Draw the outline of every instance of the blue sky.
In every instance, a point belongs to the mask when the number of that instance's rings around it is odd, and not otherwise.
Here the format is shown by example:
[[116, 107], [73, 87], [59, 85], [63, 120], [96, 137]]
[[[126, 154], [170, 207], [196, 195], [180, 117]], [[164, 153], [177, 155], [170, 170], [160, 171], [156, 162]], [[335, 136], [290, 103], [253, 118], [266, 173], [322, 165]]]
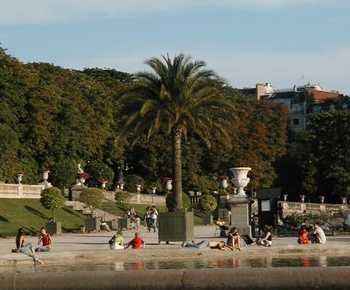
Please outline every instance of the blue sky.
[[214, 69], [234, 87], [243, 87], [254, 86], [256, 82], [271, 82], [275, 88], [284, 88], [309, 82], [318, 83], [325, 88], [337, 90], [350, 94], [350, 1], [345, 0], [175, 0], [23, 0], [0, 0], [0, 42], [10, 53], [25, 62], [40, 61], [53, 63], [65, 67], [77, 68], [92, 67], [110, 67], [129, 72], [133, 72], [146, 69], [143, 63], [146, 58], [167, 53], [173, 54], [182, 52], [207, 62], [209, 67]]

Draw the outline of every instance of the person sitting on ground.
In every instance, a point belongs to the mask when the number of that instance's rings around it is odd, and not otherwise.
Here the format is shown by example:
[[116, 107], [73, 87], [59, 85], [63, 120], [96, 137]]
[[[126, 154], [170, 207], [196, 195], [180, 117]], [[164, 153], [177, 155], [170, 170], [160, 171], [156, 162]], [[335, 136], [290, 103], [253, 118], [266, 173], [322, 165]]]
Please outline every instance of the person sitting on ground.
[[139, 248], [144, 247], [144, 241], [140, 238], [138, 233], [136, 231], [135, 234], [134, 239], [133, 239], [129, 242], [125, 248], [126, 249], [130, 247], [131, 245], [132, 249], [141, 249]]
[[228, 226], [227, 227], [225, 221], [218, 219], [215, 224], [219, 227], [220, 231], [220, 237], [227, 237], [226, 231], [229, 229]]
[[227, 248], [228, 247], [232, 250], [236, 249], [239, 250], [241, 249], [240, 236], [240, 235], [237, 228], [236, 227], [232, 227], [234, 228], [231, 228], [228, 234], [227, 244]]
[[326, 236], [323, 230], [319, 225], [320, 224], [316, 223], [314, 225], [313, 237], [312, 242], [314, 243], [325, 244], [326, 242]]
[[124, 240], [121, 229], [120, 231], [119, 229], [116, 234], [112, 236], [112, 237], [109, 241], [110, 249], [115, 250], [119, 250], [124, 249]]
[[270, 227], [266, 225], [264, 228], [264, 236], [256, 241], [257, 245], [259, 245], [267, 247], [271, 247], [272, 245], [272, 233]]
[[111, 231], [111, 229], [107, 222], [104, 220], [102, 220], [101, 223], [101, 229], [106, 231], [109, 232]]
[[40, 233], [38, 241], [38, 247], [34, 250], [37, 252], [49, 252], [51, 249], [52, 245], [52, 241], [51, 237], [44, 227], [43, 226], [40, 230]]
[[306, 226], [304, 225], [302, 225], [299, 231], [298, 243], [301, 244], [309, 244], [312, 242], [309, 239], [309, 233]]
[[208, 245], [210, 249], [218, 249], [224, 251], [231, 251], [233, 250], [229, 247], [227, 247], [226, 243], [223, 241], [209, 241]]
[[182, 247], [193, 248], [200, 249], [205, 248], [209, 246], [209, 242], [205, 240], [202, 241], [197, 243], [193, 241], [189, 242], [184, 242], [182, 245]]
[[39, 259], [37, 258], [33, 249], [33, 247], [32, 243], [25, 243], [25, 234], [22, 228], [19, 228], [16, 237], [16, 248], [11, 251], [13, 252], [22, 253], [32, 258], [35, 265], [36, 264], [42, 264], [43, 262]]

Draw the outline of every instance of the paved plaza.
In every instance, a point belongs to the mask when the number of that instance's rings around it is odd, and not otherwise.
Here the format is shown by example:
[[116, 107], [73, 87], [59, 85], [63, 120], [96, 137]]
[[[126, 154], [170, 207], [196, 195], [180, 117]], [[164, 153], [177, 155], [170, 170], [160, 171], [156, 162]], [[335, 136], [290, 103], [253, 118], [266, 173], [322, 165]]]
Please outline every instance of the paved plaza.
[[[268, 256], [293, 255], [350, 255], [350, 236], [346, 236], [328, 237], [328, 241], [326, 245], [298, 245], [295, 237], [287, 238], [274, 238], [272, 248], [266, 248], [255, 245], [247, 247], [243, 247], [241, 251], [225, 252], [217, 250], [205, 249], [193, 249], [181, 248], [181, 242], [173, 242], [168, 245], [165, 243], [158, 244], [158, 237], [157, 233], [150, 233], [143, 229], [140, 234], [144, 239], [146, 243], [145, 248], [137, 251], [131, 249], [118, 251], [113, 251], [109, 249], [108, 242], [113, 232], [105, 232], [85, 234], [65, 234], [53, 238], [53, 248], [51, 252], [47, 253], [41, 253], [40, 255], [44, 262], [52, 264], [57, 263], [61, 264], [68, 262], [77, 263], [93, 261], [97, 263], [117, 259], [121, 261], [130, 261], [156, 259], [160, 259], [211, 258], [224, 257], [228, 255], [247, 256], [259, 256], [264, 255]], [[15, 253], [11, 253], [11, 249], [15, 247], [14, 238], [0, 239], [0, 265], [7, 265], [31, 263], [31, 259], [21, 254]], [[220, 240], [217, 233], [215, 226], [199, 226], [195, 228], [195, 241], [208, 240]], [[124, 237], [126, 242], [130, 240], [135, 232], [131, 231], [124, 231]], [[35, 245], [37, 241], [36, 237], [27, 237], [27, 242], [31, 242]]]

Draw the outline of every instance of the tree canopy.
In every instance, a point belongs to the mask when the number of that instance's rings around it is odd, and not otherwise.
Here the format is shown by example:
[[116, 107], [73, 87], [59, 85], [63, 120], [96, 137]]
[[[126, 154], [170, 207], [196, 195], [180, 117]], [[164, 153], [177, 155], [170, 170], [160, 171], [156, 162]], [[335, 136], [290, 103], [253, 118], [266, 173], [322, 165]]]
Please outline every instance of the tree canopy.
[[[159, 80], [152, 80], [152, 75], [147, 73], [135, 76], [112, 69], [98, 69], [72, 70], [45, 63], [23, 63], [8, 54], [4, 49], [0, 49], [0, 181], [15, 182], [18, 171], [25, 172], [23, 183], [38, 183], [44, 169], [49, 169], [51, 182], [60, 188], [68, 187], [75, 181], [76, 164], [80, 163], [87, 168], [96, 161], [99, 165], [93, 171], [95, 181], [100, 178], [109, 179], [115, 183], [119, 165], [122, 160], [130, 165], [126, 175], [137, 175], [145, 179], [145, 188], [159, 184], [158, 192], [164, 176], [172, 177], [172, 166], [173, 138], [167, 133], [180, 124], [184, 125], [186, 138], [182, 138], [182, 164], [183, 190], [202, 189], [208, 186], [212, 189], [219, 184], [218, 176], [228, 173], [228, 168], [242, 164], [253, 167], [251, 188], [258, 188], [273, 185], [276, 175], [275, 164], [286, 149], [286, 138], [287, 114], [281, 106], [241, 96], [238, 91], [228, 85], [210, 71], [204, 70], [197, 78], [197, 82], [189, 82], [180, 95], [172, 82], [161, 82], [167, 85], [161, 86]], [[136, 130], [126, 130], [124, 116], [131, 117], [131, 111], [142, 115], [153, 122], [140, 122]], [[187, 62], [187, 70], [182, 71], [182, 75], [199, 73], [204, 63], [200, 62]], [[171, 101], [169, 93], [174, 94], [181, 110], [175, 114], [162, 110], [162, 114], [158, 113], [163, 104], [170, 109], [175, 103]], [[153, 58], [149, 64], [162, 71], [162, 66]], [[146, 96], [154, 96], [147, 102], [139, 96], [143, 89]], [[192, 120], [195, 113], [200, 115], [197, 124]], [[228, 123], [223, 122], [226, 114], [233, 120]], [[130, 97], [128, 104], [128, 98], [132, 95], [139, 101], [135, 103]], [[216, 108], [219, 103], [223, 105], [225, 110]], [[180, 86], [184, 86], [184, 80], [179, 79]], [[234, 112], [228, 112], [232, 105]], [[208, 83], [202, 80], [209, 77]], [[126, 138], [118, 138], [121, 134]]]

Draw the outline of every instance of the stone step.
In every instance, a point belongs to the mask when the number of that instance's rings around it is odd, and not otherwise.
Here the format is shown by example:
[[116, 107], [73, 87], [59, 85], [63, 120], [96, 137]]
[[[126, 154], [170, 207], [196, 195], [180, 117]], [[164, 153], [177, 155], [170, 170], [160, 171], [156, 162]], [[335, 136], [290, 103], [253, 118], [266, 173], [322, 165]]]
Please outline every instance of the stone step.
[[[83, 203], [79, 201], [66, 201], [65, 204], [67, 206], [72, 208], [72, 209], [82, 213], [82, 214], [87, 215], [91, 215], [92, 213], [91, 209], [89, 208]], [[118, 219], [120, 217], [107, 212], [100, 209], [95, 209], [93, 215], [94, 216], [100, 218], [101, 218], [106, 221], [110, 221]]]

